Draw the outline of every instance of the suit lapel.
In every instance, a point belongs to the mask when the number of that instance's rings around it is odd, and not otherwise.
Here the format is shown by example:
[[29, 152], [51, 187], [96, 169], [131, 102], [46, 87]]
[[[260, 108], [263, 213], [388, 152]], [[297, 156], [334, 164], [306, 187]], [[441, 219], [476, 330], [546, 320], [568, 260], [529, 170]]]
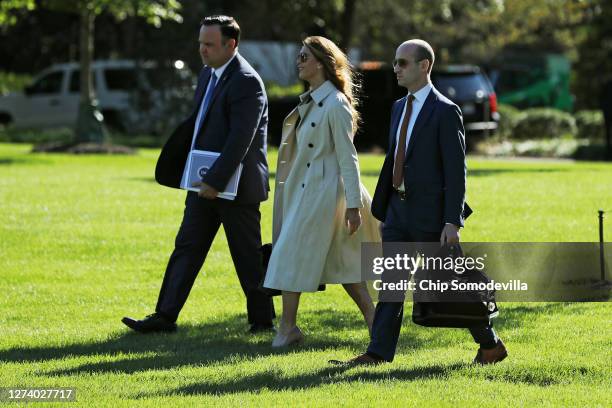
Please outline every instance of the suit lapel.
[[198, 83], [202, 84], [197, 88], [195, 96], [196, 108], [195, 110], [196, 114], [199, 109], [210, 79], [212, 70], [210, 68], [205, 70], [205, 71], [202, 75], [202, 80]]
[[406, 159], [410, 154], [414, 147], [415, 141], [420, 134], [420, 131], [431, 115], [435, 107], [435, 101], [437, 97], [432, 87], [422, 107], [416, 120], [411, 133], [409, 142], [406, 153]]
[[299, 115], [298, 109], [294, 108], [286, 118], [284, 119], [281, 139], [281, 143], [279, 147], [279, 152], [282, 147], [287, 143], [291, 143], [293, 138], [295, 136], [296, 126]]
[[234, 59], [227, 67], [220, 78], [218, 78], [210, 103], [209, 107], [209, 111], [214, 103], [216, 98], [225, 84], [226, 84], [229, 77], [235, 68], [238, 66], [239, 62], [238, 60], [239, 56], [237, 54]]
[[[239, 64], [238, 58], [241, 57], [237, 54], [230, 64], [227, 66], [222, 75], [221, 78], [218, 78], [210, 101], [201, 124], [199, 131], [199, 134], [203, 129], [208, 117], [208, 112], [210, 112], [217, 96], [218, 96], [223, 87], [227, 82], [229, 77]], [[198, 110], [200, 105], [205, 94], [206, 89], [211, 78], [212, 70], [208, 70], [206, 84], [203, 88], [202, 93], [199, 98]]]
[[401, 117], [402, 110], [406, 102], [406, 96], [405, 98], [400, 99], [400, 103], [394, 105], [394, 108], [392, 116], [391, 127], [391, 132], [389, 136], [390, 138], [389, 144], [389, 148], [388, 152], [395, 152], [396, 138], [397, 131]]

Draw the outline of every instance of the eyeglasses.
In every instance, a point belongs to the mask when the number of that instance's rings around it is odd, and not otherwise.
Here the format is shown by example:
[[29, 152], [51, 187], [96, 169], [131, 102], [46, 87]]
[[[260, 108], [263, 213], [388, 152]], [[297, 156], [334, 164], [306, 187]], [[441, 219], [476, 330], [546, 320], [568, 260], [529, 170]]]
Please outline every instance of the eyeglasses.
[[405, 68], [409, 63], [409, 61], [403, 58], [396, 58], [398, 59], [394, 59], [392, 62], [393, 67], [399, 66], [401, 68]]
[[307, 54], [303, 52], [300, 52], [297, 57], [298, 60], [303, 63], [307, 61], [308, 60], [310, 56]]
[[[399, 66], [401, 68], [405, 68], [410, 62], [409, 60], [402, 58], [396, 58], [398, 59], [394, 59], [392, 62], [393, 67]], [[415, 63], [420, 63], [418, 62], [422, 61], [426, 59], [421, 59], [423, 60], [415, 61]]]

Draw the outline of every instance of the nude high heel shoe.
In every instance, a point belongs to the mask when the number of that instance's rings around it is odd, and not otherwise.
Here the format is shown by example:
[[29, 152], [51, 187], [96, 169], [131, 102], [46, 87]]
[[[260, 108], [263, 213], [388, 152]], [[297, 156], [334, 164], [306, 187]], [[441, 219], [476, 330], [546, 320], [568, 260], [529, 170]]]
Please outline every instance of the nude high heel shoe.
[[292, 345], [302, 344], [304, 341], [304, 336], [299, 327], [295, 326], [286, 334], [283, 334], [279, 329], [272, 343], [272, 347], [277, 348], [286, 347]]

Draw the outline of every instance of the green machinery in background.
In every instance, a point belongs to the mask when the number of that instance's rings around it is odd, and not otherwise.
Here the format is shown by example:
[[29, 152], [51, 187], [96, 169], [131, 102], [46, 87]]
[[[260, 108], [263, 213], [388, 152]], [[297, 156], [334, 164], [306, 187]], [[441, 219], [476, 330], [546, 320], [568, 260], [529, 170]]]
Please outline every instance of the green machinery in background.
[[490, 77], [496, 91], [498, 102], [515, 106], [519, 108], [540, 107], [550, 107], [566, 111], [572, 111], [574, 103], [574, 98], [570, 91], [570, 62], [563, 54], [537, 54], [533, 52], [521, 52], [519, 53], [504, 53], [493, 62], [490, 67]]

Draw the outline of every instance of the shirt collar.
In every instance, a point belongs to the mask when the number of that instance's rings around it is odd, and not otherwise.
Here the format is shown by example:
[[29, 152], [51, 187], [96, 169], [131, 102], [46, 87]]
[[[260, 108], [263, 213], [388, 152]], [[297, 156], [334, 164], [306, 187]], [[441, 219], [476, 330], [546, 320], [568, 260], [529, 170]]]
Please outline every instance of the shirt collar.
[[212, 73], [215, 74], [217, 80], [219, 80], [223, 74], [223, 73], [227, 67], [233, 60], [235, 58], [236, 58], [237, 53], [235, 53], [225, 64], [218, 68], [212, 70]]
[[332, 82], [327, 80], [313, 91], [308, 91], [305, 93], [300, 95], [300, 99], [302, 103], [307, 102], [309, 97], [313, 99], [315, 103], [319, 103], [333, 91], [336, 89]]
[[427, 84], [413, 94], [415, 101], [417, 101], [420, 103], [424, 102], [428, 95], [432, 87], [431, 83], [427, 83]]

